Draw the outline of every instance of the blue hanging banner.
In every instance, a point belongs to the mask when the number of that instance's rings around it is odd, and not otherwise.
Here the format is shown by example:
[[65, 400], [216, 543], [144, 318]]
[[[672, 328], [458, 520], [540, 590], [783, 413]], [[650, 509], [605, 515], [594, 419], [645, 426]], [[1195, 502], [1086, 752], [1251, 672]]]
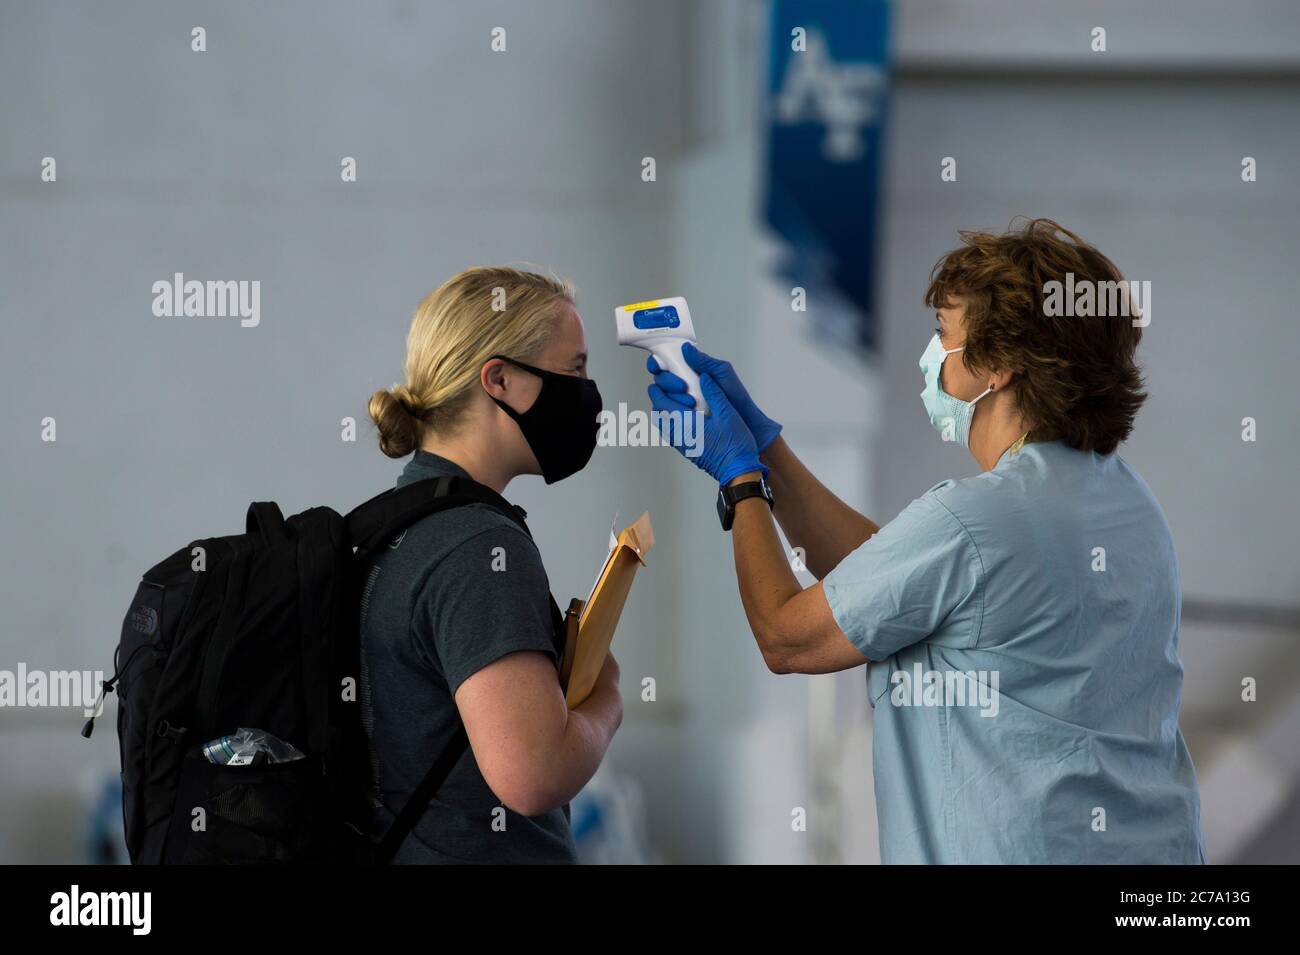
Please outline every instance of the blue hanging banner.
[[784, 245], [779, 274], [807, 292], [807, 306], [816, 335], [856, 349], [871, 350], [876, 345], [875, 299], [881, 153], [889, 87], [888, 43], [890, 12], [888, 0], [772, 0], [770, 66], [766, 105], [768, 138], [765, 218]]

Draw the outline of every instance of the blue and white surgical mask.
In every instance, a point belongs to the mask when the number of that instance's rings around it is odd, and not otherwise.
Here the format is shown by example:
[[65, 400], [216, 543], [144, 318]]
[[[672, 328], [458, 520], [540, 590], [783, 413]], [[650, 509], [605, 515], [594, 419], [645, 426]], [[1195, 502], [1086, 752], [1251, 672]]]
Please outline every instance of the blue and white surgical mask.
[[937, 333], [932, 338], [920, 359], [919, 365], [925, 377], [925, 388], [920, 395], [932, 424], [946, 441], [956, 441], [969, 448], [970, 427], [976, 402], [992, 391], [991, 387], [971, 401], [966, 401], [953, 397], [943, 390], [940, 379], [942, 366], [947, 355], [964, 350], [964, 346], [945, 350]]

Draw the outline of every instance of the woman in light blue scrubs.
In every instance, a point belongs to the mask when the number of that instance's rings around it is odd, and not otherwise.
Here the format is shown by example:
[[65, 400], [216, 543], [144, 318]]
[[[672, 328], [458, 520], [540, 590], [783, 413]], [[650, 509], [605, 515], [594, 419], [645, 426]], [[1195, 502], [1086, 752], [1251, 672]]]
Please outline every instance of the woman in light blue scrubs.
[[[939, 323], [920, 360], [925, 410], [940, 437], [969, 449], [982, 473], [936, 484], [881, 528], [825, 489], [794, 455], [775, 422], [758, 409], [729, 363], [684, 346], [712, 412], [704, 421], [704, 452], [690, 459], [719, 483], [719, 516], [732, 533], [742, 602], [759, 648], [774, 673], [823, 673], [865, 665], [874, 718], [874, 767], [882, 859], [894, 863], [1205, 863], [1195, 771], [1178, 724], [1183, 670], [1177, 652], [1181, 592], [1174, 545], [1161, 508], [1143, 479], [1116, 453], [1145, 397], [1134, 354], [1145, 323], [1121, 288], [1122, 275], [1102, 254], [1050, 220], [1034, 220], [1003, 235], [963, 231], [964, 244], [936, 264], [926, 298]], [[660, 370], [650, 358], [654, 410], [686, 414], [694, 403], [680, 378]], [[772, 518], [820, 582], [804, 590], [794, 576]]]

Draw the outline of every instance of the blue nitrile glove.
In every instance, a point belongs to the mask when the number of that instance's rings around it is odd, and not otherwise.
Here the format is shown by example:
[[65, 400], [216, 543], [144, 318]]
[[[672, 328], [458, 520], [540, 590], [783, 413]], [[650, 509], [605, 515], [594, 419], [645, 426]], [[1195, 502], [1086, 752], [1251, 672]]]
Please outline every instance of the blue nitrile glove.
[[[707, 373], [712, 376], [752, 433], [759, 453], [763, 452], [781, 432], [782, 425], [764, 414], [753, 401], [730, 362], [706, 354], [690, 342], [683, 342], [682, 353], [689, 367], [702, 374]], [[649, 355], [646, 368], [654, 376], [656, 384], [668, 395], [689, 405], [694, 406], [694, 399], [688, 394], [686, 385], [679, 376], [661, 369], [653, 355]]]
[[669, 413], [667, 417], [655, 418], [664, 439], [722, 485], [738, 476], [753, 471], [761, 471], [765, 477], [769, 470], [759, 462], [757, 448], [752, 434], [721, 388], [707, 374], [700, 374], [702, 392], [711, 409], [711, 415], [705, 416], [676, 398], [685, 396], [668, 395], [656, 384], [649, 385], [647, 391], [655, 412]]

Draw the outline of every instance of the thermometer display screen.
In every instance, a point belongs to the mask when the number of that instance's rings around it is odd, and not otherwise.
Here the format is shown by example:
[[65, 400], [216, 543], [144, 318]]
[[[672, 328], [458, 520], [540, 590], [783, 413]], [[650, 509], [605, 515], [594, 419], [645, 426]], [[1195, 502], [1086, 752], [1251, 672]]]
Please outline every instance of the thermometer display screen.
[[639, 329], [676, 328], [680, 326], [680, 320], [677, 310], [674, 306], [664, 306], [636, 311], [633, 316], [633, 326]]

